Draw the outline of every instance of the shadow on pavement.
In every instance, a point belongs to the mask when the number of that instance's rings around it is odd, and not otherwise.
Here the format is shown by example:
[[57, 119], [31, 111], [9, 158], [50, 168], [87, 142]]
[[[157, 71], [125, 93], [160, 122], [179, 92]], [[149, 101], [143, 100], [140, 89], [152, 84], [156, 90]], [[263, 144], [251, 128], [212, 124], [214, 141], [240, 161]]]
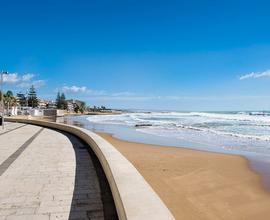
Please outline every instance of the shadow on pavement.
[[70, 220], [79, 219], [85, 219], [96, 220], [100, 219], [111, 220], [117, 220], [118, 218], [115, 206], [110, 188], [106, 177], [99, 161], [94, 153], [86, 143], [74, 136], [70, 134], [61, 132], [68, 137], [72, 144], [75, 152], [76, 158], [76, 173], [72, 203], [70, 212], [69, 217]]

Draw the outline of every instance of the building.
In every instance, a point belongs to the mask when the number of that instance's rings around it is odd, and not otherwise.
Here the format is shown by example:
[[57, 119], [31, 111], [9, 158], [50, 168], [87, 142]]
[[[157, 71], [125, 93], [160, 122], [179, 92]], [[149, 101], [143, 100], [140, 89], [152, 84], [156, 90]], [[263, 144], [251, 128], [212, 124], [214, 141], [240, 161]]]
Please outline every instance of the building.
[[56, 103], [54, 100], [50, 100], [52, 101], [48, 101], [47, 106], [48, 109], [56, 109], [57, 108]]
[[72, 103], [74, 103], [79, 107], [81, 107], [82, 106], [84, 102], [79, 100], [74, 100], [74, 102]]
[[75, 112], [74, 111], [74, 105], [73, 100], [67, 100], [67, 111], [71, 113]]
[[70, 100], [66, 100], [67, 104], [67, 111], [71, 113], [75, 111], [73, 110], [77, 107], [78, 107], [80, 108], [83, 104], [84, 102], [79, 100], [71, 99]]
[[38, 108], [44, 109], [48, 107], [49, 101], [45, 100], [43, 100], [39, 99], [38, 102]]

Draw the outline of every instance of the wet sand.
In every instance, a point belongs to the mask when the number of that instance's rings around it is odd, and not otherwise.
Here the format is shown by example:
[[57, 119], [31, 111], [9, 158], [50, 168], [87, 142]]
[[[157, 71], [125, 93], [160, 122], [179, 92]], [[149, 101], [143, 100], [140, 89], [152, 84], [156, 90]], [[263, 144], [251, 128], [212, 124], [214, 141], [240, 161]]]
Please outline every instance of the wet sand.
[[147, 181], [162, 199], [174, 215], [176, 219], [227, 219], [257, 219], [270, 219], [270, 194], [263, 187], [260, 175], [252, 171], [249, 166], [249, 162], [244, 157], [224, 154], [207, 152], [182, 148], [158, 146], [124, 141], [114, 138], [110, 134], [98, 133], [110, 142], [134, 165]]

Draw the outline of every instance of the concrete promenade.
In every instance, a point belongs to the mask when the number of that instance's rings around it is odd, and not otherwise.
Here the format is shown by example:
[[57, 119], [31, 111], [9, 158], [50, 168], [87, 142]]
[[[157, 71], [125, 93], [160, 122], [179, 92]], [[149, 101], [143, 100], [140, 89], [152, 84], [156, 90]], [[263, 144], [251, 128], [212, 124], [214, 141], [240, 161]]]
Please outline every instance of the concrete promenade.
[[35, 219], [39, 220], [68, 219], [117, 219], [116, 212], [110, 190], [103, 172], [97, 159], [91, 152], [89, 153], [84, 143], [77, 138], [69, 134], [33, 125], [16, 123], [7, 123], [5, 131], [0, 130], [0, 220], [24, 219], [29, 220]]

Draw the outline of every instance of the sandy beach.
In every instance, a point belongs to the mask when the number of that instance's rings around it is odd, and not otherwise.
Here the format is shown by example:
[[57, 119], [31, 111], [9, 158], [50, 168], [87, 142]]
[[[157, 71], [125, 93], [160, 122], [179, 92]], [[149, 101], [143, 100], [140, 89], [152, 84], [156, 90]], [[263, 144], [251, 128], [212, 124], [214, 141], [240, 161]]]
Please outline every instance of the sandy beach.
[[168, 147], [135, 143], [124, 141], [114, 138], [110, 134], [100, 133], [99, 134], [113, 144], [138, 170], [162, 199], [172, 212], [176, 219], [237, 219], [270, 219], [270, 194], [263, 188], [260, 176], [249, 168], [249, 163], [244, 157], [238, 156], [192, 150], [184, 148]]

